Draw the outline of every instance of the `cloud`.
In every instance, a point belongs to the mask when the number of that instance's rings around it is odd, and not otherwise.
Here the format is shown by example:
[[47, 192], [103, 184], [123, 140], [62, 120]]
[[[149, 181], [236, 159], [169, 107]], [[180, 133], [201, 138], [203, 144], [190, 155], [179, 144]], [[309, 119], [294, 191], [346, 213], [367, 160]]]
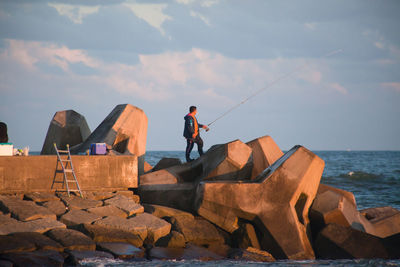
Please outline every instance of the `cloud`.
[[99, 10], [100, 6], [91, 6], [79, 5], [75, 5], [56, 3], [48, 3], [48, 6], [55, 8], [60, 15], [68, 17], [70, 20], [76, 24], [82, 24], [83, 22], [83, 18], [89, 15], [97, 13]]
[[199, 3], [201, 7], [210, 7], [219, 3], [219, 0], [175, 0], [175, 2], [181, 4], [186, 5], [190, 5]]
[[385, 88], [387, 88], [396, 92], [400, 93], [400, 82], [388, 82], [384, 83], [381, 83], [381, 86]]
[[204, 22], [207, 26], [211, 26], [211, 24], [208, 18], [205, 16], [199, 13], [194, 11], [190, 11], [190, 15], [193, 17], [198, 18]]
[[172, 20], [172, 17], [169, 16], [163, 13], [164, 9], [169, 5], [165, 4], [147, 4], [127, 3], [122, 4], [127, 7], [139, 18], [145, 21], [150, 25], [160, 31], [162, 35], [165, 35], [165, 31], [162, 27], [162, 24], [167, 20]]
[[338, 83], [332, 83], [328, 84], [329, 87], [334, 90], [344, 95], [347, 95], [348, 94], [348, 90], [344, 87]]

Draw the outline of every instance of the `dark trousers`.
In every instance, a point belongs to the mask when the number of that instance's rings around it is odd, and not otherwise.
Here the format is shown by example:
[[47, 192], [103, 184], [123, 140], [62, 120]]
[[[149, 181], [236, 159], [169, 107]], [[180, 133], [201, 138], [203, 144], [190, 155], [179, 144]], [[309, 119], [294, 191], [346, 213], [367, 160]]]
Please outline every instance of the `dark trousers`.
[[190, 156], [190, 154], [194, 146], [194, 143], [196, 143], [198, 148], [199, 155], [202, 156], [203, 154], [203, 141], [199, 135], [197, 135], [194, 139], [192, 138], [187, 138], [186, 156], [186, 158], [187, 162], [191, 161]]

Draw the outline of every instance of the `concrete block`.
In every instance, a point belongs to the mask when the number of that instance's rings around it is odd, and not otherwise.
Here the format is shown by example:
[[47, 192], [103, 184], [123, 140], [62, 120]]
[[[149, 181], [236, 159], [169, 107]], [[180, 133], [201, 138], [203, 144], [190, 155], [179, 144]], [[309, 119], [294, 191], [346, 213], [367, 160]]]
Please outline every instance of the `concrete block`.
[[96, 207], [99, 207], [103, 205], [103, 202], [99, 200], [87, 199], [79, 197], [73, 196], [70, 197], [66, 196], [60, 196], [61, 199], [68, 208], [70, 210], [77, 210], [88, 209]]
[[284, 154], [280, 149], [273, 139], [269, 136], [264, 136], [255, 139], [247, 143], [246, 144], [252, 149], [253, 157], [253, 167], [251, 177], [252, 180], [256, 178], [263, 171], [270, 166]]
[[116, 207], [127, 213], [128, 217], [129, 216], [136, 214], [142, 213], [145, 211], [144, 210], [143, 206], [142, 206], [131, 199], [122, 195], [118, 195], [114, 197], [106, 200], [104, 202], [105, 205], [111, 205]]
[[320, 184], [317, 193], [317, 195], [321, 194], [327, 191], [332, 191], [338, 194], [343, 196], [349, 201], [356, 207], [357, 207], [356, 200], [354, 195], [352, 192], [346, 191], [342, 189], [336, 188], [335, 187], [323, 184]]
[[160, 238], [155, 244], [155, 246], [159, 247], [178, 248], [184, 248], [186, 243], [185, 237], [180, 233], [176, 231], [172, 231], [167, 235], [165, 236]]
[[172, 217], [186, 217], [192, 220], [194, 220], [194, 218], [193, 214], [187, 212], [172, 208], [164, 206], [152, 204], [143, 204], [145, 212], [149, 213], [159, 218]]
[[246, 248], [232, 249], [229, 254], [229, 258], [242, 261], [259, 262], [274, 262], [275, 260], [273, 256], [269, 253], [265, 251], [255, 248], [251, 247]]
[[119, 217], [114, 216], [110, 216], [94, 222], [93, 224], [96, 225], [113, 229], [118, 229], [130, 232], [139, 236], [141, 240], [145, 240], [147, 236], [147, 227], [130, 220]]
[[41, 218], [45, 218], [56, 219], [56, 215], [49, 210], [41, 206], [36, 205], [34, 202], [30, 201], [21, 200], [14, 197], [0, 196], [0, 209], [6, 212], [10, 212], [13, 217], [21, 221], [26, 221], [35, 220]]
[[60, 216], [66, 213], [68, 210], [64, 203], [62, 201], [58, 200], [51, 200], [53, 201], [49, 201], [40, 203], [38, 203], [42, 206], [48, 209], [52, 212], [58, 216]]
[[59, 199], [54, 193], [44, 192], [29, 192], [31, 193], [26, 193], [24, 196], [25, 199], [30, 200], [36, 202], [43, 202], [59, 200]]
[[47, 266], [62, 267], [64, 263], [64, 258], [59, 252], [50, 250], [48, 251], [42, 251], [24, 252], [14, 253], [2, 254], [2, 258], [13, 263], [14, 266]]
[[171, 225], [167, 222], [164, 220], [152, 215], [148, 213], [141, 213], [130, 219], [128, 219], [129, 223], [138, 226], [142, 227], [140, 226], [146, 227], [147, 231], [147, 237], [144, 243], [153, 244], [160, 238], [169, 234], [171, 229]]
[[168, 168], [173, 166], [180, 165], [182, 164], [181, 160], [177, 158], [163, 158], [151, 169], [154, 171], [156, 171]]
[[115, 257], [125, 259], [133, 258], [137, 259], [141, 259], [145, 260], [145, 251], [142, 249], [136, 247], [128, 243], [118, 242], [101, 242], [96, 244], [99, 250], [105, 251], [112, 254]]
[[151, 166], [148, 162], [144, 161], [144, 173], [150, 172], [152, 170], [153, 166]]
[[42, 155], [56, 154], [53, 143], [56, 143], [58, 149], [66, 149], [66, 145], [68, 144], [72, 146], [82, 143], [91, 133], [91, 132], [85, 119], [82, 115], [78, 113], [73, 110], [65, 110], [56, 112], [49, 126], [47, 134], [41, 152]]
[[249, 223], [240, 223], [239, 221], [239, 227], [232, 235], [232, 247], [236, 247], [238, 248], [245, 249], [249, 247], [252, 247], [257, 249], [261, 249], [255, 229], [253, 225]]
[[78, 231], [70, 229], [53, 229], [46, 233], [46, 235], [63, 246], [65, 248], [63, 249], [74, 250], [95, 250], [96, 246], [94, 241], [82, 233]]
[[111, 216], [117, 216], [122, 218], [126, 218], [128, 215], [127, 213], [116, 207], [112, 205], [108, 205], [104, 206], [98, 207], [88, 209], [87, 211], [90, 213], [92, 213], [98, 215], [102, 217]]
[[52, 229], [62, 229], [66, 228], [65, 224], [61, 223], [56, 220], [48, 218], [42, 218], [44, 219], [40, 219], [24, 222], [16, 222], [8, 223], [1, 225], [0, 226], [0, 235], [4, 235], [17, 232], [32, 232], [43, 233], [48, 231]]
[[260, 174], [257, 178], [251, 181], [231, 181], [227, 182], [219, 181], [213, 182], [203, 181], [198, 185], [196, 200], [196, 207], [198, 214], [225, 230], [231, 233], [238, 229], [238, 218], [252, 222], [260, 234], [259, 241], [261, 248], [269, 252], [277, 259], [314, 259], [314, 254], [310, 241], [311, 234], [309, 228], [308, 211], [317, 192], [324, 166], [324, 161], [306, 148], [300, 146], [296, 146]]
[[400, 233], [400, 211], [391, 207], [380, 207], [376, 208], [371, 208], [360, 211], [363, 216], [367, 218], [374, 228], [374, 235], [383, 238], [391, 236]]
[[1, 214], [0, 212], [0, 226], [4, 224], [13, 223], [19, 222], [15, 219], [10, 217], [10, 213], [6, 214]]
[[19, 232], [17, 233], [13, 233], [9, 235], [9, 236], [23, 240], [26, 242], [34, 244], [37, 250], [52, 250], [60, 252], [63, 252], [64, 248], [59, 244], [48, 237], [42, 234], [37, 233], [33, 232]]
[[19, 237], [3, 235], [0, 235], [0, 254], [28, 251], [34, 251], [36, 248], [35, 244], [25, 239]]
[[117, 152], [125, 154], [135, 154], [139, 160], [138, 169], [140, 174], [144, 173], [144, 158], [146, 150], [147, 128], [148, 120], [143, 110], [129, 104], [124, 104], [120, 105], [117, 105], [111, 112], [94, 131], [82, 144], [76, 146], [71, 149], [74, 153], [83, 152], [90, 148], [90, 144], [95, 143], [105, 143]]
[[71, 210], [65, 214], [61, 216], [60, 221], [66, 225], [68, 226], [66, 227], [72, 228], [76, 227], [81, 224], [87, 223], [91, 223], [102, 218], [103, 217], [97, 214], [91, 213], [81, 210]]

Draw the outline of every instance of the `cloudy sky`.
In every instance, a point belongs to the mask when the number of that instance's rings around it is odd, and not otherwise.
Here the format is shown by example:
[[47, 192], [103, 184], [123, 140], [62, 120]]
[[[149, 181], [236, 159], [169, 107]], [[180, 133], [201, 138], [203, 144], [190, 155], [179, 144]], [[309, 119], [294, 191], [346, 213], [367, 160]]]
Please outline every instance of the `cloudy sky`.
[[[400, 150], [400, 1], [334, 1], [206, 0], [144, 1], [136, 0], [44, 1], [0, 0], [0, 120], [8, 123], [10, 140], [17, 147], [30, 146], [31, 150], [41, 150], [50, 120], [57, 110], [73, 109], [85, 116], [92, 132], [117, 104], [128, 103], [138, 106], [146, 112], [149, 121], [147, 150], [183, 150], [186, 144], [182, 136], [184, 117], [190, 104], [198, 107], [198, 120], [206, 125], [234, 105], [261, 88], [267, 89], [211, 126], [211, 132], [201, 134], [207, 146], [239, 139], [245, 142], [263, 135], [271, 135], [282, 149], [288, 149], [297, 143], [314, 150]], [[275, 80], [301, 67], [291, 75], [269, 87]], [[327, 53], [338, 49], [343, 51], [326, 58]]]

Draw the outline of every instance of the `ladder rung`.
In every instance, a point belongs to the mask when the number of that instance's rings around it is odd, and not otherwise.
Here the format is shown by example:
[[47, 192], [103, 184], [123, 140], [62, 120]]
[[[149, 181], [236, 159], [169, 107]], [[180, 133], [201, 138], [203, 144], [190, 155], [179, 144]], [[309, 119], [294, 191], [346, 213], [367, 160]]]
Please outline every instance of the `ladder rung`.
[[54, 183], [64, 183], [64, 181], [54, 181]]
[[69, 153], [69, 151], [67, 150], [58, 150], [59, 153]]
[[63, 160], [65, 159], [61, 159], [60, 161], [65, 162], [71, 162], [71, 160], [69, 159]]
[[65, 172], [72, 173], [74, 171], [71, 169], [64, 169]]
[[80, 191], [77, 189], [69, 189], [69, 191], [74, 191], [72, 192]]
[[72, 182], [76, 183], [76, 181], [74, 180], [65, 180], [68, 182]]

